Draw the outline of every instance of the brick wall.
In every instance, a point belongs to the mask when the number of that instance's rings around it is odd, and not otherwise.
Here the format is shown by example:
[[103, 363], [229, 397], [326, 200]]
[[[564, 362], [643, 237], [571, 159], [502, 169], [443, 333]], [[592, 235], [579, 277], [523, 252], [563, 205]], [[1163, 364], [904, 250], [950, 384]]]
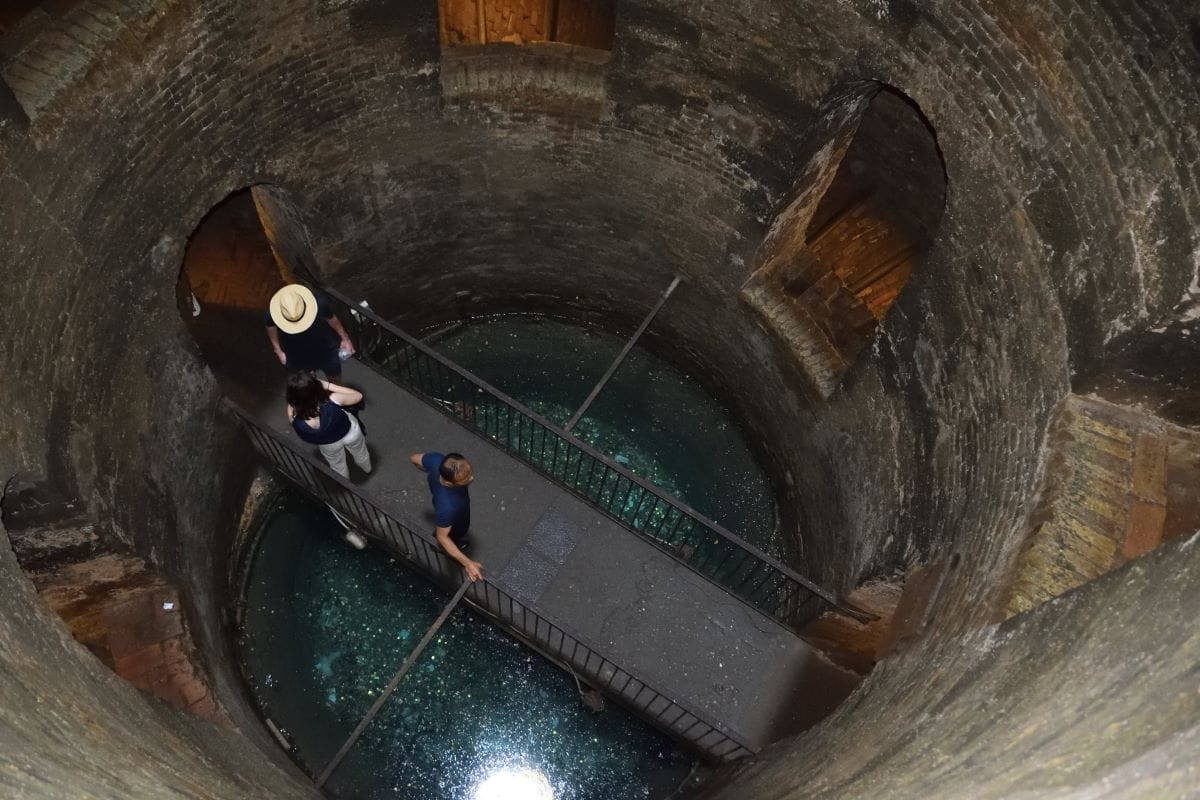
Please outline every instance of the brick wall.
[[[228, 547], [245, 465], [228, 463], [238, 441], [214, 411], [218, 393], [171, 301], [188, 234], [230, 191], [262, 181], [283, 187], [303, 210], [321, 272], [333, 283], [414, 326], [472, 312], [550, 309], [629, 331], [674, 273], [686, 278], [646, 340], [729, 402], [776, 481], [798, 565], [824, 583], [844, 588], [926, 558], [946, 562], [930, 613], [930, 648], [876, 674], [834, 725], [839, 735], [795, 744], [738, 786], [744, 798], [798, 781], [836, 788], [902, 774], [936, 775], [940, 761], [925, 713], [953, 695], [989, 709], [970, 678], [986, 647], [955, 638], [985, 622], [998, 592], [996, 577], [1014, 559], [1038, 477], [1043, 430], [1072, 380], [1101, 369], [1113, 341], [1170, 320], [1196, 278], [1200, 136], [1191, 120], [1200, 65], [1187, 4], [1091, 0], [912, 3], [905, 0], [726, 4], [622, 1], [600, 109], [587, 115], [503, 104], [514, 80], [495, 79], [496, 102], [447, 103], [441, 92], [437, 6], [414, 0], [143, 2], [91, 1], [4, 51], [1, 68], [30, 126], [0, 125], [0, 258], [9, 279], [0, 285], [0, 367], [37, 391], [12, 395], [1, 427], [3, 472], [29, 466], [75, 489], [117, 536], [160, 565], [200, 609], [201, 648], [221, 665], [220, 556]], [[819, 194], [794, 196], [795, 183], [834, 156], [805, 150], [806, 137], [838, 123], [818, 110], [827, 95], [869, 80], [891, 84], [916, 101], [937, 132], [951, 188], [936, 244], [834, 395], [819, 402], [787, 352], [738, 299], [762, 244], [788, 235], [771, 224], [790, 202], [815, 203]], [[236, 676], [214, 669], [215, 688], [247, 731], [254, 719], [239, 703]], [[1039, 653], [1039, 624], [1014, 626], [1013, 654]], [[1174, 585], [1170, 562], [1150, 556], [1148, 586], [1165, 593]], [[1129, 626], [1108, 650], [1134, 655], [1153, 644]], [[1011, 768], [1014, 762], [991, 756], [978, 763]], [[1165, 623], [1157, 634], [1187, 636]]]
[[1138, 410], [1072, 395], [1065, 401], [1055, 421], [1049, 440], [1048, 465], [1039, 494], [1039, 506], [1030, 519], [1033, 523], [1016, 564], [1000, 616], [1006, 619], [1095, 579], [1152, 550], [1172, 537], [1192, 534], [1199, 523], [1193, 492], [1168, 492], [1169, 486], [1194, 486], [1200, 478], [1200, 435], [1170, 424]]
[[[15, 285], [6, 297], [29, 314], [9, 322], [14, 331], [36, 327], [80, 353], [80, 369], [94, 369], [127, 351], [160, 350], [171, 315], [140, 315], [133, 342], [117, 320], [61, 316], [84, 269], [99, 290], [152, 310], [188, 232], [228, 191], [259, 179], [276, 180], [307, 208], [317, 257], [330, 277], [416, 324], [468, 311], [562, 305], [621, 330], [675, 271], [690, 279], [649, 342], [703, 379], [736, 408], [781, 483], [781, 492], [815, 574], [840, 583], [922, 553], [976, 511], [963, 491], [1001, 491], [993, 519], [1014, 513], [1029, 464], [989, 462], [986, 453], [1007, 450], [1014, 435], [1030, 443], [1066, 379], [1065, 357], [1081, 368], [1099, 357], [1104, 337], [1088, 319], [1118, 326], [1163, 312], [1190, 282], [1191, 206], [1177, 193], [1194, 185], [1191, 133], [1166, 125], [1125, 151], [1126, 134], [1086, 124], [1118, 115], [1080, 111], [1093, 85], [1072, 76], [1085, 67], [1066, 59], [1052, 84], [1042, 80], [1047, 49], [1021, 37], [1065, 38], [1065, 27], [1054, 13], [1033, 31], [1012, 29], [1014, 14], [955, 5], [913, 23], [844, 4], [813, 14], [774, 9], [679, 10], [639, 2], [621, 6], [617, 47], [606, 70], [606, 108], [597, 118], [440, 105], [435, 11], [419, 4], [325, 3], [303, 24], [270, 2], [248, 9], [217, 3], [192, 12], [167, 3], [73, 55], [112, 61], [105, 69], [54, 67], [54, 90], [28, 93], [35, 120], [28, 137], [6, 140], [5, 197], [36, 196], [5, 222], [39, 231], [68, 219], [78, 236], [56, 236], [41, 246], [16, 237], [5, 256], [24, 262], [36, 250], [37, 274], [64, 289], [25, 298]], [[956, 190], [926, 277], [917, 276], [835, 404], [810, 404], [798, 371], [775, 359], [775, 347], [734, 300], [772, 217], [802, 173], [803, 139], [819, 120], [813, 110], [840, 72], [854, 65], [841, 45], [849, 32], [871, 44], [863, 58], [919, 102], [939, 132]], [[1184, 49], [1144, 68], [1132, 57], [1147, 50], [1148, 31], [1173, 30], [1156, 11], [1144, 22], [1101, 6], [1080, 28], [1134, 66], [1106, 84], [1113, 103], [1186, 108], [1191, 84], [1152, 82], [1151, 72], [1179, 73], [1192, 57]], [[97, 443], [63, 471], [96, 486], [95, 475], [139, 462], [125, 446]], [[134, 530], [152, 529], [133, 497], [114, 502], [99, 495]], [[1112, 186], [1157, 185], [1159, 201], [1137, 205]], [[20, 355], [33, 375], [50, 368], [51, 354], [36, 348]], [[960, 451], [942, 431], [962, 425], [977, 445]], [[967, 417], [982, 398], [998, 410], [983, 424]], [[727, 350], [711, 351], [713, 324], [729, 333]], [[755, 364], [758, 391], [741, 392], [747, 362]], [[1062, 178], [1097, 181], [1095, 191], [1065, 189]], [[18, 55], [5, 68], [35, 68], [36, 58]], [[1135, 232], [1115, 209], [1137, 208]], [[865, 428], [858, 417], [867, 409], [882, 409]], [[124, 269], [140, 276], [131, 291]]]

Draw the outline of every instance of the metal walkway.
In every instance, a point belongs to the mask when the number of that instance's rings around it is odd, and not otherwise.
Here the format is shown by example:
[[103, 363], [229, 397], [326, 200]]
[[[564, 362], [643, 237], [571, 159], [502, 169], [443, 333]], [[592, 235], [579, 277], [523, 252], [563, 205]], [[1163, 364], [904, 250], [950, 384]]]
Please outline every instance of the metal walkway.
[[463, 387], [459, 372], [425, 378], [437, 393], [423, 398], [397, 385], [397, 374], [431, 370], [421, 345], [406, 337], [398, 349], [392, 330], [343, 306], [337, 311], [371, 366], [347, 361], [343, 381], [362, 390], [368, 402], [362, 417], [376, 470], [353, 487], [328, 470], [318, 456], [293, 435], [284, 415], [283, 372], [271, 356], [257, 314], [238, 317], [210, 313], [194, 331], [257, 452], [284, 475], [355, 522], [375, 542], [448, 587], [459, 584], [462, 570], [436, 547], [425, 476], [408, 464], [409, 453], [430, 450], [463, 452], [471, 459], [477, 477], [472, 486], [472, 557], [484, 564], [486, 579], [469, 589], [466, 599], [478, 610], [650, 722], [714, 759], [743, 757], [820, 719], [849, 693], [859, 678], [830, 664], [777, 617], [784, 613], [811, 616], [829, 605], [818, 595], [793, 589], [795, 573], [778, 575], [771, 562], [749, 561], [741, 549], [719, 539], [706, 521], [696, 524], [685, 507], [670, 504], [605, 459], [599, 474], [589, 452], [555, 442], [549, 451], [546, 431], [523, 426], [515, 414], [491, 403], [475, 382]]

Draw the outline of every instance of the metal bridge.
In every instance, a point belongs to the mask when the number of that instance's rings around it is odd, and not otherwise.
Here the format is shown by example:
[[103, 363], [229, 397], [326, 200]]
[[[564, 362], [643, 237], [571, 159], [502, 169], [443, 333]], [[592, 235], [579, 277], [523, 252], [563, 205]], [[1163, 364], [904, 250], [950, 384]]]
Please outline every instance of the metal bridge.
[[448, 360], [429, 347], [337, 293], [325, 290], [354, 340], [359, 356], [346, 364], [343, 381], [362, 390], [369, 404], [363, 414], [375, 469], [366, 480], [352, 485], [328, 469], [314, 450], [294, 437], [284, 413], [282, 374], [267, 347], [259, 316], [211, 318], [195, 332], [226, 394], [225, 405], [242, 426], [257, 453], [280, 474], [345, 517], [375, 544], [451, 591], [462, 582], [462, 569], [436, 545], [425, 478], [408, 463], [408, 453], [431, 450], [466, 452], [477, 476], [472, 488], [472, 557], [485, 565], [485, 579], [466, 590], [465, 603], [614, 700], [712, 760], [736, 760], [819, 720], [851, 691], [859, 678], [834, 666], [795, 633], [802, 625], [828, 608], [859, 617], [824, 590]]

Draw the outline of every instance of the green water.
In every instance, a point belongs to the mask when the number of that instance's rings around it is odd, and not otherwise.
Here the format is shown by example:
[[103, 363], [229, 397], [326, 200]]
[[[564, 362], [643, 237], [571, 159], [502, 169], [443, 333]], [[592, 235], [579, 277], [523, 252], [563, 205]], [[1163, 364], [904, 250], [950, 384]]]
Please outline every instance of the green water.
[[[685, 776], [693, 761], [668, 738], [612, 705], [598, 714], [583, 707], [571, 677], [462, 608], [453, 615], [326, 786], [337, 796], [362, 799], [481, 800], [486, 796], [541, 800], [537, 793], [480, 794], [480, 787], [498, 773], [536, 778], [550, 787], [556, 800], [629, 800], [665, 797]], [[312, 774], [320, 772], [428, 628], [448, 598], [375, 548], [356, 552], [341, 539], [341, 527], [323, 507], [289, 491], [271, 512], [250, 571], [240, 643], [245, 672], [264, 715], [275, 721], [295, 745], [293, 756]]]
[[[769, 483], [725, 408], [692, 379], [640, 347], [635, 347], [573, 431], [584, 441], [758, 547], [777, 555], [776, 510]], [[625, 339], [592, 328], [541, 317], [503, 316], [475, 320], [430, 336], [429, 341], [441, 353], [560, 426], [569, 420], [625, 344]]]

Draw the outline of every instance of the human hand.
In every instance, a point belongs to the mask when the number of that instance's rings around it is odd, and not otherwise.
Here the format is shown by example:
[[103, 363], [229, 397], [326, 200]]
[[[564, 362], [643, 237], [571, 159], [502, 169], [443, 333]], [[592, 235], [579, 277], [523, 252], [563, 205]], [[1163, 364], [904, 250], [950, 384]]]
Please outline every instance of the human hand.
[[479, 562], [468, 560], [467, 564], [463, 566], [468, 578], [473, 582], [481, 580], [483, 576], [482, 571], [482, 564]]
[[275, 354], [281, 364], [282, 365], [286, 365], [287, 358], [285, 352], [281, 350], [276, 350]]
[[356, 351], [353, 344], [348, 337], [340, 340], [339, 350], [345, 353], [347, 358], [354, 355]]

